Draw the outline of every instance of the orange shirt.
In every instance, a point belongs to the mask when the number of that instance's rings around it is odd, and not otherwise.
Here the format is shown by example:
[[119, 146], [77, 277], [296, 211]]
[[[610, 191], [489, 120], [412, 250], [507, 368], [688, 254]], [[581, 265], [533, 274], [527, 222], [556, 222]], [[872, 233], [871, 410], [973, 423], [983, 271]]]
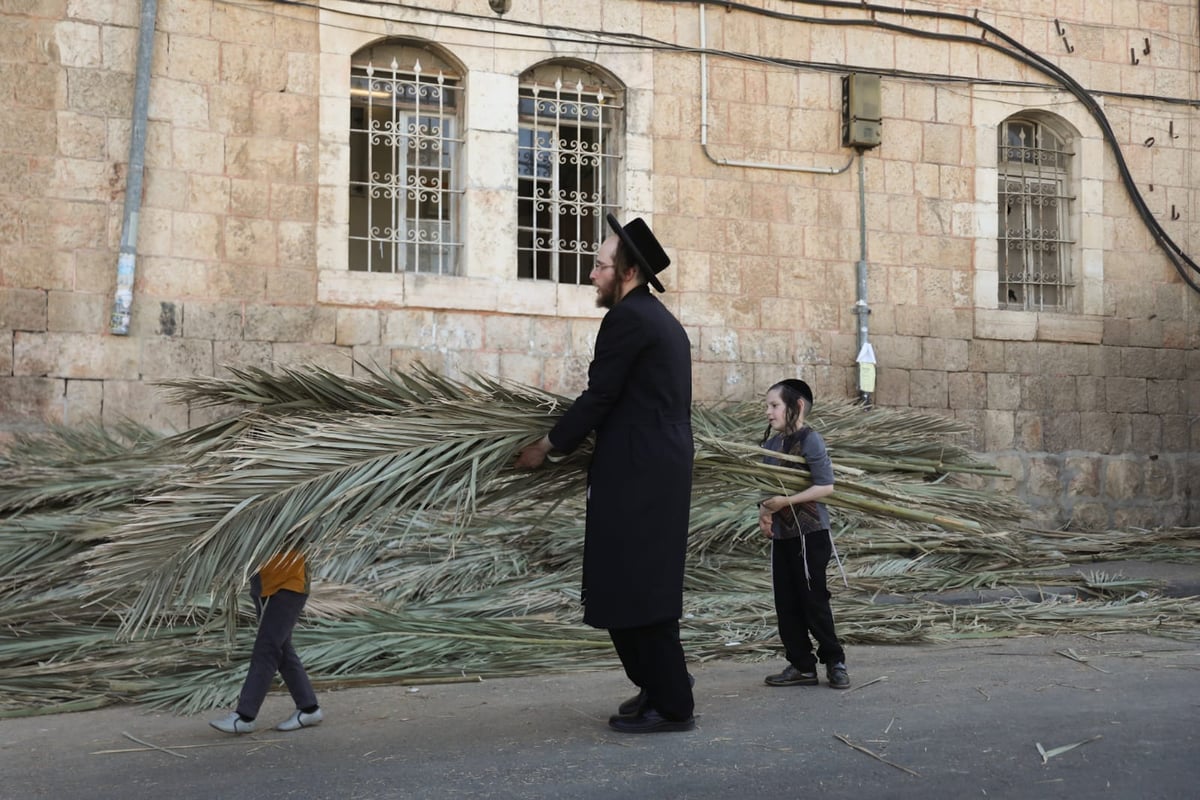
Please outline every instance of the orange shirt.
[[282, 589], [308, 595], [309, 585], [305, 557], [298, 551], [277, 554], [268, 560], [259, 570], [259, 575], [262, 582], [261, 597], [269, 597]]

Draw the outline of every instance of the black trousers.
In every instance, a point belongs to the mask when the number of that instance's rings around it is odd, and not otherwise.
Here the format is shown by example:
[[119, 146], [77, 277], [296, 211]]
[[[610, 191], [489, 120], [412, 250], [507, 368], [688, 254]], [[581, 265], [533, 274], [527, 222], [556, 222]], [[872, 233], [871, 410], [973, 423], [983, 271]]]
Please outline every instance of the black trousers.
[[609, 629], [609, 635], [629, 679], [647, 694], [647, 705], [668, 720], [684, 720], [693, 716], [694, 700], [680, 637], [678, 620], [668, 620], [650, 625], [620, 629]]
[[251, 594], [259, 621], [247, 676], [243, 684], [236, 711], [248, 719], [256, 719], [262, 704], [273, 684], [276, 672], [280, 674], [297, 708], [306, 709], [318, 704], [311, 682], [291, 640], [293, 629], [307, 600], [307, 595], [281, 589], [269, 598], [261, 598], [258, 594], [262, 584], [256, 575], [251, 584]]
[[[779, 632], [788, 661], [800, 672], [814, 672], [817, 660], [826, 665], [845, 661], [845, 653], [836, 635], [825, 571], [832, 556], [832, 544], [828, 530], [803, 534], [803, 545], [800, 537], [774, 541], [772, 548], [772, 577]], [[813, 639], [817, 642], [815, 657], [813, 650]], [[808, 576], [806, 581], [805, 559], [808, 565]]]

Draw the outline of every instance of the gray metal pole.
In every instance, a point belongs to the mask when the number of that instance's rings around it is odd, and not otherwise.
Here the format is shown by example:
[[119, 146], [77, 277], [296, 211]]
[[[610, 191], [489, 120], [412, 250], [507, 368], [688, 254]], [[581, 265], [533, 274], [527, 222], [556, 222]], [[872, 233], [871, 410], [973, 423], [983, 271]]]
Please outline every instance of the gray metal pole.
[[[860, 258], [856, 264], [857, 295], [854, 311], [858, 318], [857, 344], [856, 357], [863, 350], [863, 346], [869, 341], [869, 315], [867, 274], [868, 270], [867, 253], [867, 232], [865, 186], [865, 160], [863, 150], [859, 149], [858, 154], [860, 221]], [[862, 379], [862, 368], [860, 364], [858, 372], [859, 401], [865, 404], [870, 404], [873, 391], [864, 390]]]
[[129, 333], [136, 266], [136, 250], [138, 226], [142, 196], [151, 66], [156, 23], [157, 0], [142, 0], [140, 19], [139, 39], [135, 78], [135, 89], [129, 153], [129, 161], [115, 293], [109, 331], [115, 335], [125, 335]]

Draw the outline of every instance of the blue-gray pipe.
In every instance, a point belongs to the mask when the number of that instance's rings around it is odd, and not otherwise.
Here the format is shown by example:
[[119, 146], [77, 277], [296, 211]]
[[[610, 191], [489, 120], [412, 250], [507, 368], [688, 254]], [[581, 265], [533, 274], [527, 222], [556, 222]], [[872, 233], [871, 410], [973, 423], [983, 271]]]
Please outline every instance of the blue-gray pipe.
[[125, 335], [129, 333], [136, 266], [138, 224], [143, 191], [143, 180], [151, 68], [156, 22], [157, 0], [142, 0], [140, 19], [138, 51], [135, 75], [135, 89], [129, 153], [129, 161], [115, 293], [110, 324], [110, 334]]

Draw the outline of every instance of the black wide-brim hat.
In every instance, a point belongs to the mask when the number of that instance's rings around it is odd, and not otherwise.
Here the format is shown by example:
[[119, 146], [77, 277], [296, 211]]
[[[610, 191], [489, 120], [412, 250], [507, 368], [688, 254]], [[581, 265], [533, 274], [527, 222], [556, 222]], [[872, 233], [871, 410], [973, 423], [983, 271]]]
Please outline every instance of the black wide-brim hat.
[[622, 226], [612, 213], [607, 213], [607, 223], [620, 238], [632, 261], [637, 264], [649, 282], [661, 294], [666, 290], [655, 275], [668, 267], [671, 261], [649, 227], [642, 218], [636, 218]]

